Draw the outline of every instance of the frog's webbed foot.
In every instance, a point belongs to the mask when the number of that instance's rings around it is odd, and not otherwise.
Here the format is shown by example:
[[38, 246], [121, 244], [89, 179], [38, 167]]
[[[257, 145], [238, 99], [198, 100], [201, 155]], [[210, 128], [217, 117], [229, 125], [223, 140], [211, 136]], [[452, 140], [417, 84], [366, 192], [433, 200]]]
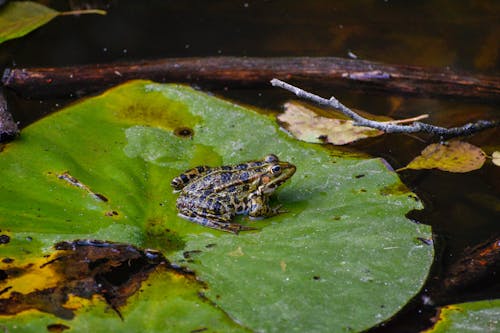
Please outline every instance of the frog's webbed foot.
[[205, 216], [201, 216], [191, 212], [189, 215], [181, 213], [178, 214], [179, 216], [188, 220], [207, 227], [235, 234], [237, 234], [241, 231], [254, 230], [257, 228], [242, 225], [237, 223], [232, 223], [217, 216], [211, 216], [209, 217]]
[[281, 205], [278, 205], [278, 206], [271, 208], [270, 211], [271, 211], [270, 216], [277, 215], [284, 213], [288, 213], [289, 211]]
[[249, 211], [249, 217], [252, 219], [256, 219], [273, 216], [288, 212], [288, 210], [282, 208], [282, 204], [274, 207], [270, 207], [267, 202], [267, 198], [264, 198], [256, 196], [251, 199], [251, 205]]
[[245, 231], [258, 230], [258, 228], [253, 227], [249, 226], [245, 226], [237, 223], [227, 223], [226, 226], [222, 227], [225, 229], [219, 228], [217, 228], [217, 229], [234, 233], [234, 234], [238, 234], [241, 231]]

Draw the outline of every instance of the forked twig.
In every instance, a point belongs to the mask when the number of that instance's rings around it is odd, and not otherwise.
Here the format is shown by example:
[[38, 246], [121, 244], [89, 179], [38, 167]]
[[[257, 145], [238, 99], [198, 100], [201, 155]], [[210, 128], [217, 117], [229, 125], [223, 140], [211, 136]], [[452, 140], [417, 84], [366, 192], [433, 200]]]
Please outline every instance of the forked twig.
[[381, 122], [365, 118], [344, 105], [333, 96], [329, 99], [326, 99], [280, 80], [275, 78], [270, 81], [272, 85], [289, 91], [293, 93], [297, 96], [313, 102], [323, 106], [334, 108], [353, 120], [356, 126], [363, 126], [380, 130], [389, 133], [414, 133], [421, 132], [443, 137], [453, 137], [470, 135], [479, 131], [499, 126], [499, 121], [480, 120], [474, 123], [468, 123], [460, 127], [446, 128], [432, 125], [416, 121], [408, 125], [400, 125], [393, 122]]

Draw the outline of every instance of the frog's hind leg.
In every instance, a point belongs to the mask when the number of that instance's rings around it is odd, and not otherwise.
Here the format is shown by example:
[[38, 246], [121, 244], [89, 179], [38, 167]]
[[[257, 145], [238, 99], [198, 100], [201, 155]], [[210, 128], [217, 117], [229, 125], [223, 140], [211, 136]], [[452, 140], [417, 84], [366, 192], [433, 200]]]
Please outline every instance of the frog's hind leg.
[[179, 212], [178, 214], [179, 216], [188, 220], [207, 227], [236, 234], [237, 234], [241, 231], [248, 230], [254, 230], [255, 228], [245, 226], [235, 223], [229, 222], [231, 217], [228, 213], [227, 216], [223, 215], [221, 218], [221, 216], [208, 213], [204, 213], [203, 215], [199, 215], [193, 212]]

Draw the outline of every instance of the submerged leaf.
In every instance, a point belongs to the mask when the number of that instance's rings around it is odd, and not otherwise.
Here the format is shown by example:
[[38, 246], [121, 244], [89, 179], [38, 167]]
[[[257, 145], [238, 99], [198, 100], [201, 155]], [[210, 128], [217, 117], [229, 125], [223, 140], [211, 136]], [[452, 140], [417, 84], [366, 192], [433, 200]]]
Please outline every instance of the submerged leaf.
[[398, 170], [398, 171], [408, 169], [431, 169], [436, 168], [441, 170], [450, 172], [463, 173], [475, 170], [481, 168], [485, 161], [486, 157], [485, 153], [478, 147], [463, 141], [450, 141], [450, 142], [443, 144], [438, 143], [427, 146], [421, 153], [421, 155], [415, 158], [405, 167]]
[[[62, 297], [52, 303], [56, 316], [33, 310], [0, 316], [0, 326], [9, 331], [39, 332], [54, 324], [66, 325], [75, 331], [116, 332], [262, 331], [267, 332], [314, 331], [320, 332], [364, 330], [390, 317], [405, 305], [421, 288], [433, 260], [433, 248], [419, 240], [431, 238], [430, 227], [412, 222], [404, 216], [409, 210], [422, 208], [421, 203], [379, 159], [365, 159], [344, 155], [336, 157], [322, 147], [297, 141], [280, 131], [273, 119], [183, 86], [157, 84], [147, 81], [133, 81], [73, 105], [25, 128], [22, 139], [6, 144], [0, 155], [0, 246], [3, 265], [0, 269], [0, 291], [15, 285], [25, 301], [34, 290], [18, 289], [31, 284], [16, 280], [16, 268], [31, 264], [38, 277], [36, 289], [48, 292], [60, 281], [71, 282]], [[236, 221], [258, 229], [237, 236], [201, 226], [178, 217], [175, 205], [177, 194], [172, 192], [170, 181], [185, 170], [200, 165], [229, 165], [263, 157], [270, 152], [297, 166], [297, 173], [271, 197], [274, 205], [282, 204], [286, 213], [257, 221], [241, 218]], [[193, 276], [168, 270], [140, 271], [136, 260], [121, 260], [94, 252], [78, 257], [69, 252], [53, 252], [56, 243], [79, 244], [76, 239], [118, 242], [144, 254], [146, 248], [159, 250], [173, 267], [186, 266]], [[127, 300], [108, 298], [117, 288], [125, 288]], [[129, 284], [127, 270], [136, 270], [142, 282]], [[85, 262], [65, 267], [65, 257], [86, 258]], [[83, 279], [65, 278], [73, 266]], [[40, 271], [35, 268], [48, 260], [58, 261]], [[62, 317], [65, 308], [75, 315], [71, 320]], [[11, 292], [0, 293], [0, 303], [10, 298]], [[95, 284], [90, 295], [84, 293], [86, 284]]]
[[344, 145], [364, 138], [382, 135], [384, 132], [375, 129], [354, 125], [354, 121], [341, 118], [324, 117], [319, 115], [311, 108], [299, 103], [291, 102], [285, 103], [285, 111], [277, 117], [280, 122], [284, 123], [285, 128], [294, 135], [297, 139], [308, 142], [315, 143], [331, 143], [335, 145]]
[[[0, 44], [7, 40], [21, 37], [52, 20], [54, 18], [59, 15], [65, 15], [69, 13], [62, 13], [35, 2], [27, 1], [11, 1], [2, 8], [0, 8]], [[78, 14], [88, 13], [105, 14], [105, 11], [95, 10], [91, 10], [89, 11], [77, 11]]]

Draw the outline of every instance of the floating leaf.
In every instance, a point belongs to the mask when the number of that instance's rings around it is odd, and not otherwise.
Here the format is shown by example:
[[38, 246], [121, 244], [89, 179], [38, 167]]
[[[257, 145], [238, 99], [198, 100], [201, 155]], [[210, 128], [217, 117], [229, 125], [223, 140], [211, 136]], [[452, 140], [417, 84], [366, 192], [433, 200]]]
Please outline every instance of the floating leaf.
[[360, 126], [355, 126], [354, 121], [345, 119], [345, 117], [338, 118], [324, 117], [317, 114], [311, 107], [307, 107], [302, 104], [293, 102], [289, 102], [285, 104], [285, 111], [276, 117], [282, 122], [286, 129], [292, 133], [297, 139], [308, 142], [315, 143], [331, 143], [335, 145], [342, 145], [359, 140], [364, 138], [382, 135], [382, 131]]
[[398, 171], [408, 169], [431, 169], [436, 168], [444, 171], [462, 173], [472, 171], [481, 168], [485, 161], [486, 157], [485, 153], [479, 148], [466, 142], [460, 141], [451, 141], [444, 144], [438, 143], [427, 146], [421, 153], [421, 155], [415, 158], [405, 167], [398, 170]]
[[427, 333], [439, 333], [450, 332], [457, 333], [480, 332], [500, 332], [500, 300], [487, 300], [485, 301], [469, 302], [465, 303], [450, 305], [441, 308], [435, 324], [431, 329], [424, 331]]
[[[6, 304], [13, 295], [22, 299], [36, 290], [42, 291], [57, 311], [22, 311], [16, 314], [6, 314], [8, 307], [0, 307], [0, 326], [8, 331], [37, 332], [59, 325], [78, 331], [106, 332], [127, 331], [135, 332], [244, 331], [358, 331], [366, 329], [392, 316], [421, 289], [433, 260], [433, 248], [419, 240], [431, 238], [431, 227], [409, 221], [405, 216], [408, 211], [422, 207], [420, 202], [380, 160], [346, 156], [336, 157], [321, 147], [297, 141], [279, 130], [273, 119], [183, 86], [157, 84], [145, 81], [134, 81], [73, 105], [26, 128], [20, 139], [5, 145], [0, 155], [0, 260], [0, 303]], [[297, 172], [273, 197], [274, 204], [282, 204], [287, 213], [253, 222], [241, 217], [238, 222], [256, 227], [256, 231], [241, 233], [237, 236], [201, 226], [177, 217], [170, 181], [181, 172], [193, 166], [231, 164], [262, 157], [271, 152], [297, 166]], [[92, 251], [95, 260], [86, 252], [89, 273], [83, 269], [83, 279], [69, 279], [64, 257], [81, 258], [57, 244], [103, 244], [95, 240], [118, 242], [120, 249], [131, 247], [133, 260], [118, 260]], [[159, 250], [172, 267], [143, 271], [138, 264], [151, 249]], [[98, 288], [87, 294], [76, 287], [101, 281], [105, 291]], [[109, 299], [105, 290], [124, 290], [123, 299]], [[140, 285], [128, 282], [133, 270], [144, 280]], [[21, 283], [23, 268], [30, 270], [30, 283]], [[187, 266], [195, 275], [181, 274], [173, 267]], [[60, 293], [49, 293], [63, 281], [69, 286]], [[73, 319], [62, 316], [61, 307], [72, 310]], [[61, 295], [62, 299], [50, 301], [51, 295]], [[69, 267], [83, 267], [77, 261]]]
[[493, 151], [492, 157], [492, 161], [495, 165], [500, 166], [500, 153], [499, 151], [495, 151], [494, 153]]
[[29, 1], [11, 1], [1, 8], [0, 9], [0, 44], [7, 40], [21, 37], [25, 35], [48, 22], [59, 15], [64, 15], [72, 13], [79, 14], [90, 13], [101, 14], [105, 14], [105, 11], [97, 10], [84, 10], [76, 12], [70, 12], [62, 13], [37, 3]]

